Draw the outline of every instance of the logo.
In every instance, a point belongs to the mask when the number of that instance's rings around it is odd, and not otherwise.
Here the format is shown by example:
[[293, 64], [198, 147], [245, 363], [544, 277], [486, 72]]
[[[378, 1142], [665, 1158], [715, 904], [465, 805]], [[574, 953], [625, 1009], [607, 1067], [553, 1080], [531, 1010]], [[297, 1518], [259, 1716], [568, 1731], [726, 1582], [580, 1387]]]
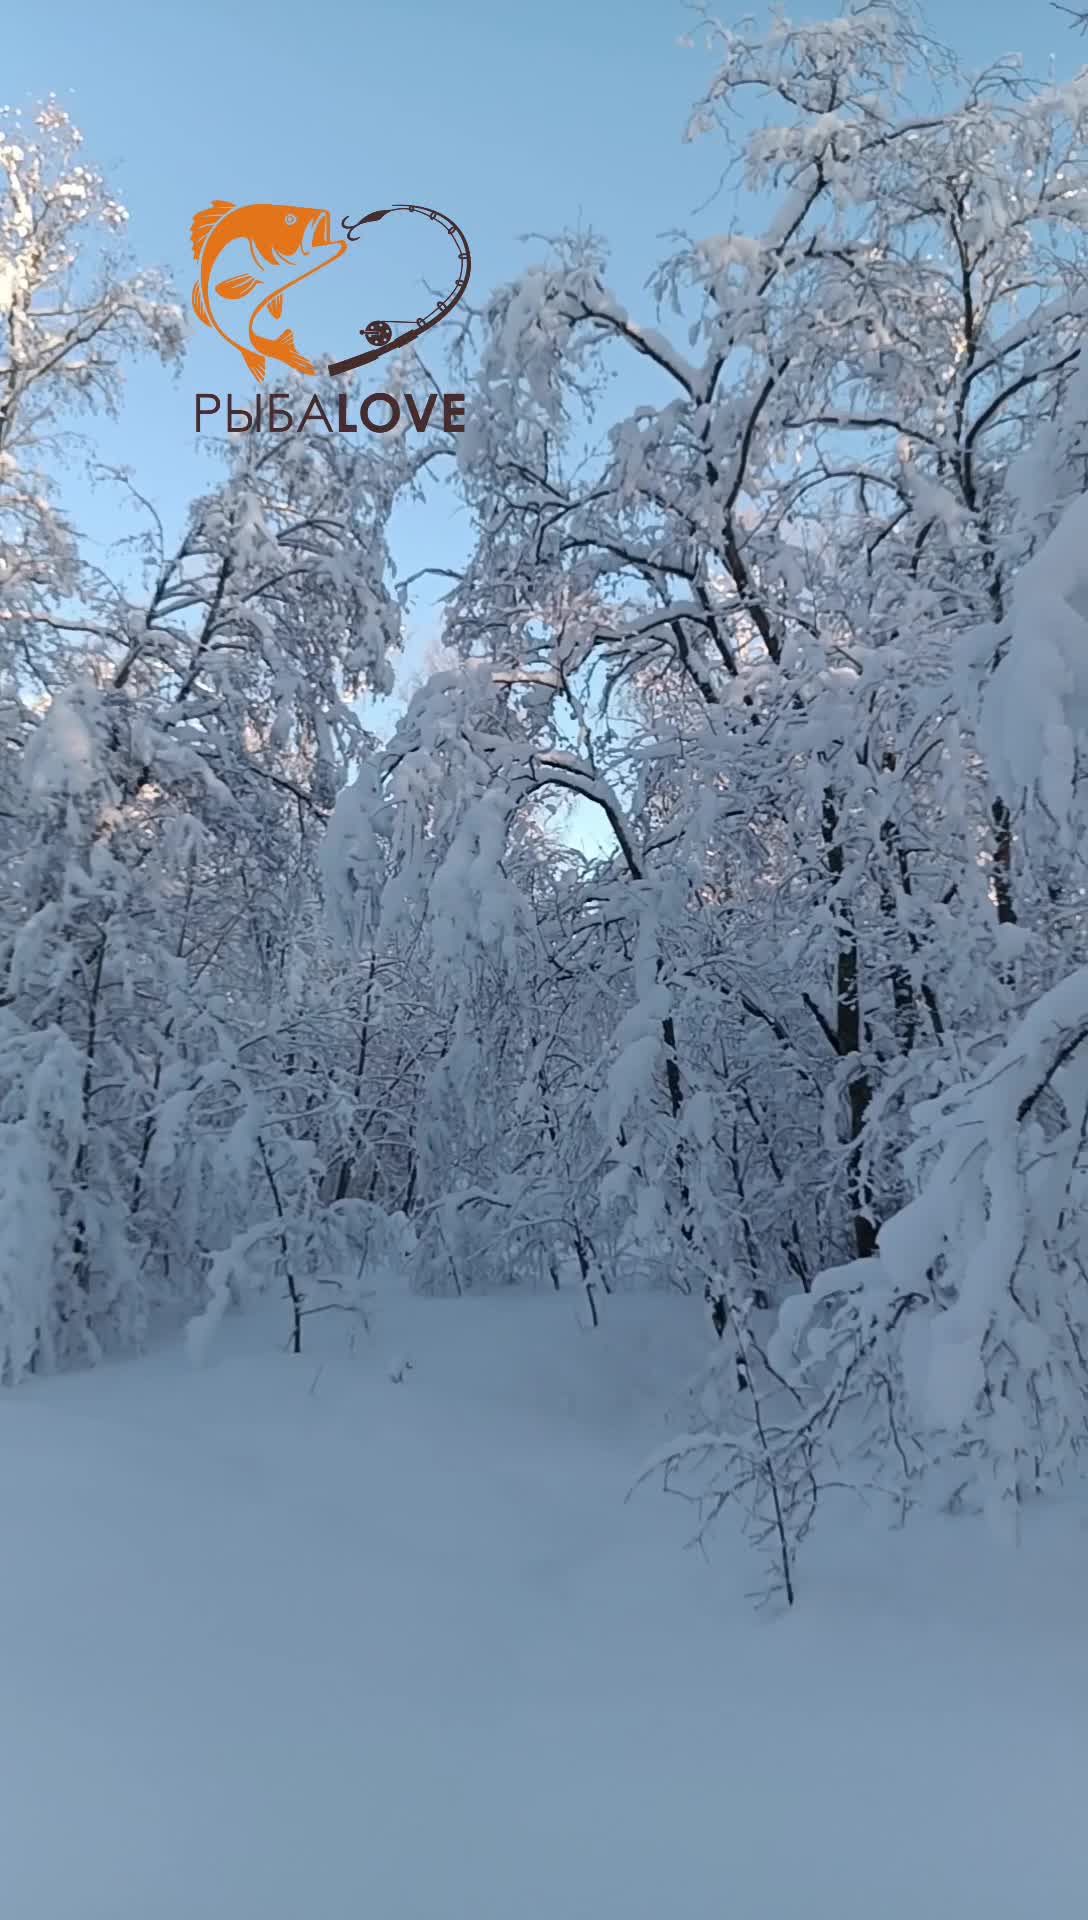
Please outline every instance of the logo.
[[[372, 318], [357, 330], [366, 347], [327, 364], [329, 375], [344, 375], [412, 343], [443, 320], [464, 295], [472, 268], [466, 236], [452, 219], [432, 208], [407, 203], [377, 209], [354, 221], [341, 219], [342, 237], [332, 235], [330, 212], [316, 208], [258, 203], [241, 206], [219, 199], [194, 217], [191, 228], [193, 253], [200, 269], [191, 300], [197, 317], [240, 354], [254, 380], [263, 385], [271, 363], [279, 363], [302, 375], [314, 375], [316, 366], [296, 344], [292, 325], [278, 326], [285, 318], [285, 300], [304, 280], [341, 262], [366, 228], [393, 215], [406, 214], [438, 223], [456, 248], [456, 274], [452, 286], [427, 313], [402, 319]], [[248, 251], [253, 271], [230, 271], [225, 278], [218, 278], [218, 265], [227, 248], [240, 240]], [[242, 248], [234, 248], [230, 266], [238, 267]]]

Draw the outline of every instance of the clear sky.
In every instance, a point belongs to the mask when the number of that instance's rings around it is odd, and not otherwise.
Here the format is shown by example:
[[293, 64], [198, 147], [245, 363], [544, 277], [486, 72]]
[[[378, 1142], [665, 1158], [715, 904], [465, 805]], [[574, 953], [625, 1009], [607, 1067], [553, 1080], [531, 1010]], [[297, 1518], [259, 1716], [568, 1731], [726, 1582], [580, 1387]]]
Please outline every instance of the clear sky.
[[[138, 260], [167, 266], [186, 306], [194, 277], [188, 230], [194, 213], [216, 198], [295, 202], [355, 215], [394, 201], [420, 200], [454, 214], [469, 236], [474, 258], [471, 298], [512, 275], [538, 251], [519, 237], [583, 223], [607, 235], [613, 247], [613, 284], [629, 305], [648, 310], [640, 290], [670, 228], [725, 228], [730, 208], [717, 189], [722, 159], [712, 140], [683, 144], [684, 116], [711, 71], [706, 51], [677, 44], [699, 17], [677, 0], [460, 0], [324, 0], [150, 0], [1, 0], [0, 81], [7, 104], [25, 106], [54, 91], [85, 134], [87, 158], [104, 171], [132, 214], [128, 239]], [[179, 524], [186, 497], [207, 480], [190, 432], [194, 391], [228, 384], [226, 348], [195, 325], [188, 360], [178, 383], [153, 367], [134, 371], [123, 422], [107, 439], [107, 453], [130, 464], [170, 524]], [[933, 28], [975, 65], [1014, 49], [1039, 71], [1052, 53], [1066, 72], [1088, 57], [1088, 47], [1043, 0], [947, 0], [929, 10]], [[427, 560], [455, 560], [462, 538], [441, 505], [403, 527], [398, 556], [404, 573]], [[77, 490], [74, 505], [89, 532], [104, 540], [111, 530], [110, 502]], [[421, 346], [441, 373], [440, 329]], [[431, 282], [446, 270], [440, 256], [428, 256]], [[236, 392], [254, 390], [239, 362]], [[803, 1], [797, 14], [834, 11]], [[762, 8], [724, 6], [724, 18]]]

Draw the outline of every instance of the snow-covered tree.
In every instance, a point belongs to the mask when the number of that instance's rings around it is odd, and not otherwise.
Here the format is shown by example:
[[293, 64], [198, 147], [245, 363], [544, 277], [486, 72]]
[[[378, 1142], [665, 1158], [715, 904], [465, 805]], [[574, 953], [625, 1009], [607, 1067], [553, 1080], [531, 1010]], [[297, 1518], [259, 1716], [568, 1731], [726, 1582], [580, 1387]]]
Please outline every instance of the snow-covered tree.
[[176, 551], [126, 482], [118, 511], [145, 551], [146, 592], [130, 571], [117, 583], [83, 561], [77, 536], [50, 503], [48, 457], [70, 437], [70, 399], [109, 409], [119, 400], [122, 359], [143, 343], [174, 352], [180, 319], [156, 281], [130, 277], [93, 240], [125, 218], [95, 175], [77, 163], [78, 135], [49, 107], [26, 137], [5, 133], [3, 217], [6, 379], [0, 503], [0, 639], [5, 649], [3, 992], [0, 1008], [5, 1173], [0, 1201], [0, 1348], [4, 1377], [140, 1339], [151, 1315], [201, 1301], [209, 1261], [244, 1239], [248, 1281], [273, 1272], [299, 1306], [313, 1272], [335, 1283], [356, 1250], [358, 1206], [319, 1204], [330, 1112], [328, 1006], [303, 990], [319, 914], [316, 842], [338, 788], [369, 744], [353, 703], [361, 692], [389, 686], [388, 652], [399, 642], [400, 610], [387, 585], [386, 521], [398, 488], [413, 481], [411, 459], [290, 436], [230, 445], [224, 479], [194, 505]]
[[[716, 1419], [750, 1421], [753, 1383], [770, 1381], [767, 1314], [829, 1299], [821, 1274], [848, 1266], [876, 1284], [882, 1235], [913, 1201], [920, 1158], [909, 1155], [918, 1104], [954, 1098], [999, 1059], [1026, 1004], [1055, 987], [1084, 937], [1080, 872], [1031, 821], [1015, 749], [1018, 708], [1070, 674], [1057, 639], [1023, 656], [1009, 643], [1019, 592], [1082, 478], [1086, 83], [1032, 84], [1011, 61], [965, 75], [910, 8], [892, 2], [819, 22], [706, 27], [716, 66], [689, 132], [724, 141], [744, 219], [724, 232], [682, 238], [652, 280], [653, 320], [635, 316], [608, 284], [605, 245], [591, 234], [561, 237], [549, 259], [494, 295], [480, 320], [460, 478], [478, 535], [448, 604], [446, 638], [466, 662], [419, 695], [372, 788], [345, 796], [358, 846], [368, 838], [386, 925], [406, 909], [462, 979], [483, 943], [505, 971], [518, 1058], [534, 1033], [541, 963], [575, 983], [562, 1024], [580, 1073], [563, 1081], [556, 1134], [575, 1128], [593, 1174], [584, 1227], [624, 1271], [708, 1296], [739, 1372]], [[545, 931], [513, 852], [518, 830], [559, 792], [594, 813], [614, 852], [571, 880]], [[616, 418], [606, 376], [624, 355], [645, 375], [645, 403]], [[875, 1364], [864, 1391], [884, 1449], [895, 1449], [896, 1404]], [[1050, 721], [1050, 788], [1072, 779], [1074, 729]], [[806, 1381], [799, 1413], [775, 1432], [814, 1434]]]

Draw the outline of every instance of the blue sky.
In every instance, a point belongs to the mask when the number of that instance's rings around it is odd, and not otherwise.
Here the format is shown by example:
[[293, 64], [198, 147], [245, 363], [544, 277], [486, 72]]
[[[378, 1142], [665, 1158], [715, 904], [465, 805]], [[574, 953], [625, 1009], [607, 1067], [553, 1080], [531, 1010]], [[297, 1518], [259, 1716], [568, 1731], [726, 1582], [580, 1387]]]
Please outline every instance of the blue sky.
[[[414, 198], [447, 210], [463, 224], [474, 252], [472, 299], [540, 251], [519, 236], [585, 223], [608, 236], [613, 248], [613, 284], [628, 304], [647, 310], [640, 290], [669, 228], [724, 228], [730, 207], [717, 189], [722, 157], [711, 140], [683, 143], [684, 116], [711, 71], [704, 50], [677, 44], [698, 16], [675, 0], [552, 0], [541, 6], [506, 0], [365, 0], [308, 6], [296, 0], [187, 0], [185, 7], [82, 0], [7, 0], [3, 33], [3, 97], [20, 107], [53, 90], [85, 133], [87, 157], [104, 171], [132, 213], [128, 239], [138, 260], [167, 266], [186, 305], [194, 276], [188, 231], [194, 213], [217, 197], [329, 206], [336, 229], [340, 216]], [[222, 390], [228, 379], [223, 343], [194, 325], [188, 362], [177, 382], [154, 367], [135, 369], [122, 423], [106, 439], [107, 456], [125, 460], [171, 524], [179, 525], [187, 495], [207, 480], [190, 431], [196, 389]], [[930, 12], [934, 28], [974, 64], [1015, 48], [1038, 71], [1053, 52], [1064, 71], [1088, 57], [1088, 49], [1043, 0], [948, 0]], [[464, 534], [440, 503], [399, 528], [400, 569], [456, 560]], [[73, 477], [70, 496], [77, 516], [97, 540], [109, 539], [114, 515], [108, 496], [90, 496]], [[440, 330], [421, 344], [441, 374]], [[239, 362], [235, 391], [253, 391]], [[427, 256], [433, 277], [445, 271], [439, 256]], [[433, 624], [420, 604], [418, 635]], [[355, 349], [354, 319], [343, 352]], [[796, 13], [832, 10], [803, 4]]]

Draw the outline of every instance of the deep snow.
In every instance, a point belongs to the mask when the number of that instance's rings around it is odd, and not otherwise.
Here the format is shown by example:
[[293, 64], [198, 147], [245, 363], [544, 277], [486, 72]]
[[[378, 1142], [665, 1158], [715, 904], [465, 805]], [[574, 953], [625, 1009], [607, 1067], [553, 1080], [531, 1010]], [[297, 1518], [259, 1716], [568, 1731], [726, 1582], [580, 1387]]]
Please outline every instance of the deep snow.
[[830, 1517], [801, 1564], [800, 1608], [789, 1618], [752, 1610], [755, 1564], [731, 1531], [718, 1534], [710, 1562], [681, 1549], [692, 1515], [650, 1489], [623, 1499], [707, 1333], [693, 1302], [609, 1300], [598, 1332], [564, 1298], [389, 1302], [350, 1352], [338, 1314], [310, 1321], [312, 1351], [298, 1360], [275, 1350], [272, 1320], [227, 1323], [198, 1372], [179, 1348], [77, 1377], [31, 1384], [0, 1400], [0, 1508], [6, 1552], [0, 1591], [0, 1911], [14, 1920], [741, 1920], [1074, 1920], [1088, 1910], [1088, 1533], [1079, 1507], [1041, 1517], [1013, 1553], [965, 1521], [899, 1534], [855, 1506]]

